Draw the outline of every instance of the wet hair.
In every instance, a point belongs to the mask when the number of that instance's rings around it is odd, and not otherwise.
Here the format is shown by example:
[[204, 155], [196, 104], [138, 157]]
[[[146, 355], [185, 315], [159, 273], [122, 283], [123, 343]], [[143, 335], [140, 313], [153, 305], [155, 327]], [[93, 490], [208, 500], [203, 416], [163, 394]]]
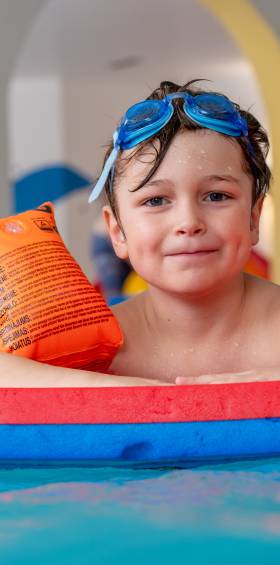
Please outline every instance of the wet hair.
[[[123, 151], [120, 151], [118, 158], [105, 184], [105, 189], [107, 198], [115, 217], [119, 219], [115, 185], [122, 173], [126, 164], [135, 157], [143, 154], [145, 148], [153, 148], [155, 156], [152, 167], [145, 178], [134, 190], [138, 190], [144, 186], [155, 173], [163, 159], [175, 135], [181, 130], [196, 131], [204, 128], [190, 119], [182, 109], [183, 99], [175, 99], [173, 102], [175, 110], [169, 122], [159, 131], [150, 138], [138, 144], [127, 158], [123, 158]], [[269, 142], [267, 134], [261, 125], [251, 112], [241, 109], [237, 103], [233, 103], [236, 109], [247, 122], [248, 128], [248, 136], [234, 137], [240, 146], [244, 155], [243, 167], [246, 173], [252, 176], [253, 182], [252, 205], [267, 193], [271, 179], [271, 172], [266, 160], [269, 149]], [[203, 79], [195, 79], [181, 86], [175, 83], [168, 81], [161, 82], [159, 87], [154, 90], [147, 99], [162, 99], [167, 95], [174, 92], [186, 92], [194, 96], [211, 92], [199, 88], [197, 84]], [[113, 148], [113, 142], [111, 142], [106, 152], [103, 167]]]

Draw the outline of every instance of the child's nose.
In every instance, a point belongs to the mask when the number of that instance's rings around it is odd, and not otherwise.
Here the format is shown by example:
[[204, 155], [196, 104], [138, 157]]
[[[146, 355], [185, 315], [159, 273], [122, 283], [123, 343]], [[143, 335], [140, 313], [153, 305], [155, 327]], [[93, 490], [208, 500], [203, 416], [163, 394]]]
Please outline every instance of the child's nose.
[[174, 226], [174, 230], [176, 234], [181, 234], [194, 235], [206, 232], [206, 227], [205, 222], [198, 207], [194, 205], [193, 206], [187, 205], [189, 206], [181, 207], [176, 216]]

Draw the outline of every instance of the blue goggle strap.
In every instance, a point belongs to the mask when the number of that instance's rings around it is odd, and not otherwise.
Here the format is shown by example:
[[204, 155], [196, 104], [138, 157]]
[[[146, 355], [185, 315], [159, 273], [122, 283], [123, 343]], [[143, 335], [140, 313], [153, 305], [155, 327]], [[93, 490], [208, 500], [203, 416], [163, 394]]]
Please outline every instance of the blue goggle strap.
[[120, 148], [119, 144], [117, 143], [118, 129], [113, 136], [114, 147], [104, 166], [103, 170], [89, 197], [88, 202], [90, 203], [94, 201], [98, 198], [101, 193], [111, 170], [116, 161]]

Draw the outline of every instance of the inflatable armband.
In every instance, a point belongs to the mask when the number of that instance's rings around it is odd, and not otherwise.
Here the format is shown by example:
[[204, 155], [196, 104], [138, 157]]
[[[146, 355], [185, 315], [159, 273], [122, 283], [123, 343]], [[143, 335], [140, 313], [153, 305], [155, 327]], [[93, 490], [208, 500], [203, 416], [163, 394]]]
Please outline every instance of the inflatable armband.
[[122, 342], [122, 333], [115, 318], [102, 297], [91, 284], [65, 246], [56, 228], [52, 203], [45, 203], [36, 210], [28, 211], [12, 217], [0, 219], [0, 352], [6, 352], [55, 365], [93, 370], [106, 370]]

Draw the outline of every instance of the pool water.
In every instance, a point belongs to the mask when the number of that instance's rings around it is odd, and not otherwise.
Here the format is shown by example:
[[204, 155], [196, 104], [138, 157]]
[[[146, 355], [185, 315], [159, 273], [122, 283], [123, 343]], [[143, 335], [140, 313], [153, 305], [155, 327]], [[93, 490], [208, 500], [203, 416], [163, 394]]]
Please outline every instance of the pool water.
[[71, 565], [99, 564], [144, 565], [154, 564], [223, 565], [277, 565], [280, 561], [280, 458], [273, 459], [217, 464], [204, 464], [191, 468], [171, 468], [159, 469], [102, 467], [0, 468], [0, 565], [48, 564]]

